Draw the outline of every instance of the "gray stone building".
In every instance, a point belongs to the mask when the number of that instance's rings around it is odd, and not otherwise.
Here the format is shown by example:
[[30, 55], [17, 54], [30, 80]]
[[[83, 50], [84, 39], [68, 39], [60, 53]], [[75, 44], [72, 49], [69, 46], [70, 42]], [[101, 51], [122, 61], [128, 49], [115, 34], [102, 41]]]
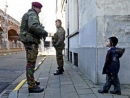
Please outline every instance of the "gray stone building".
[[102, 75], [102, 69], [104, 64], [106, 52], [107, 52], [107, 48], [105, 47], [107, 39], [111, 36], [115, 36], [119, 38], [119, 42], [118, 47], [124, 47], [126, 50], [123, 56], [120, 60], [121, 64], [121, 68], [119, 73], [119, 77], [121, 82], [121, 84], [130, 84], [130, 5], [130, 0], [55, 0], [61, 4], [56, 11], [62, 12], [61, 13], [61, 20], [65, 20], [66, 38], [65, 56], [75, 65], [93, 82], [96, 84], [99, 83], [104, 83], [105, 81], [105, 75]]

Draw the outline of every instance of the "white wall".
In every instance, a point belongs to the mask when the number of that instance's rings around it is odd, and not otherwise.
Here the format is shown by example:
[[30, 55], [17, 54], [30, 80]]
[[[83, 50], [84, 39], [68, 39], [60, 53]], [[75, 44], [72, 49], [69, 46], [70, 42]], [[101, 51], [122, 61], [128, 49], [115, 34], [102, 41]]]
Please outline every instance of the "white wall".
[[75, 33], [78, 29], [79, 28], [78, 21], [78, 16], [79, 18], [78, 13], [78, 0], [68, 0], [68, 2], [69, 8], [68, 6], [69, 10], [69, 14], [68, 12], [69, 16], [68, 14], [69, 18], [69, 32], [70, 34]]
[[71, 38], [70, 39], [70, 48], [79, 48], [79, 35], [77, 35]]
[[117, 0], [97, 0], [96, 2], [97, 18], [97, 26], [98, 30], [97, 28], [98, 36], [97, 38], [98, 42], [98, 47], [105, 47], [106, 42], [107, 38], [114, 35], [115, 36], [119, 38], [119, 46], [125, 47], [129, 47], [130, 45], [130, 25], [129, 27], [130, 23], [130, 8], [129, 4], [130, 6], [130, 1], [128, 0], [119, 0], [121, 1]]
[[94, 18], [96, 17], [96, 0], [79, 0], [79, 26], [80, 28], [83, 27], [83, 26]]
[[130, 9], [130, 0], [97, 0], [96, 8], [97, 12], [97, 39], [98, 57], [98, 81], [99, 83], [103, 83], [105, 80], [105, 76], [102, 75], [102, 70], [104, 63], [105, 60], [105, 56], [107, 51], [105, 47], [106, 41], [110, 36], [114, 36], [118, 37], [119, 41], [118, 45], [116, 46], [121, 47], [127, 48], [126, 49], [126, 51], [120, 60], [121, 66], [119, 74], [119, 79], [120, 77], [121, 84], [130, 84], [130, 79], [127, 77], [130, 77], [129, 68], [130, 70], [129, 62], [130, 56], [129, 52], [130, 44]]

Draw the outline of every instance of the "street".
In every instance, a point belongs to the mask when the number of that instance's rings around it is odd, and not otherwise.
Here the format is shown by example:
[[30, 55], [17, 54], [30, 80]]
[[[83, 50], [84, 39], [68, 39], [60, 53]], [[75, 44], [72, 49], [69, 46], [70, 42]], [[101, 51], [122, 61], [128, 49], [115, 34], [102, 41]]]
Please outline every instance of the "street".
[[25, 70], [25, 65], [26, 61], [25, 56], [25, 52], [20, 52], [22, 53], [8, 55], [4, 56], [0, 56], [0, 93], [6, 88], [8, 89], [6, 90], [11, 90], [13, 89], [15, 85], [11, 87], [7, 88], [12, 82], [22, 74]]
[[[26, 56], [25, 52], [19, 52], [21, 53], [16, 53], [4, 56], [0, 56], [0, 97], [3, 96], [6, 98], [11, 91], [15, 88], [18, 83], [11, 84], [15, 81], [15, 80], [25, 72], [26, 66]], [[40, 61], [42, 57], [38, 57], [37, 62], [39, 62]], [[20, 82], [19, 80], [18, 82]]]

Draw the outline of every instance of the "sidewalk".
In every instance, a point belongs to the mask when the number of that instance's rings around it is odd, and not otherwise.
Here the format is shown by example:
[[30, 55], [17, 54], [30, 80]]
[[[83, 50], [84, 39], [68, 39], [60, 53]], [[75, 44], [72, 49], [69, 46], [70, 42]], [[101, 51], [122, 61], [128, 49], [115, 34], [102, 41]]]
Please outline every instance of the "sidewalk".
[[97, 90], [101, 88], [103, 86], [101, 85], [95, 85], [89, 80], [76, 68], [67, 61], [65, 59], [65, 71], [63, 75], [58, 76], [54, 76], [53, 73], [56, 70], [57, 66], [56, 60], [55, 56], [48, 56], [41, 66], [39, 68], [35, 73], [35, 78], [39, 81], [41, 82], [40, 86], [45, 88], [45, 91], [42, 93], [33, 93], [29, 94], [28, 91], [26, 82], [22, 87], [21, 87], [18, 93], [18, 98], [130, 98], [130, 86], [124, 87], [126, 86], [122, 86], [122, 95], [120, 95], [102, 94], [97, 93]]

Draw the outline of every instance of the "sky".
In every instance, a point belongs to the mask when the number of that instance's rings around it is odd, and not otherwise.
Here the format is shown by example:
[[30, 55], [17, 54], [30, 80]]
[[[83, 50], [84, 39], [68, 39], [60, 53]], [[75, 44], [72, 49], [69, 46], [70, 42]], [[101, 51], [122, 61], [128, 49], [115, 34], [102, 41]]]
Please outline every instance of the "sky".
[[4, 10], [3, 11], [5, 10], [5, 6], [6, 4], [8, 5], [7, 10], [7, 14], [8, 14], [18, 21], [21, 22], [21, 19], [24, 13], [26, 13], [31, 7], [31, 3], [35, 1], [39, 2], [43, 4], [43, 7], [41, 13], [39, 14], [40, 20], [41, 23], [45, 26], [45, 30], [49, 31], [47, 32], [55, 33], [55, 22], [56, 18], [55, 11], [55, 7], [56, 3], [54, 2], [57, 0], [0, 0], [0, 9]]

